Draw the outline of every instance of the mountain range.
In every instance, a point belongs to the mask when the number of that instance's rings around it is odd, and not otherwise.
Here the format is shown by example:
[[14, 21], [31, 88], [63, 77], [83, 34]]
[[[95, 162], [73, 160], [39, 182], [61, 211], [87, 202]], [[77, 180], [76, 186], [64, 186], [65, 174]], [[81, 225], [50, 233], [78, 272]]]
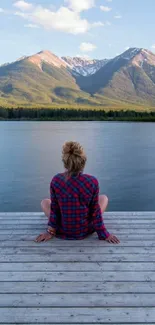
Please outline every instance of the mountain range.
[[81, 105], [105, 107], [118, 107], [123, 105], [125, 107], [136, 105], [143, 108], [150, 107], [155, 107], [155, 54], [143, 48], [131, 48], [112, 59], [92, 60], [79, 57], [64, 57], [60, 58], [49, 51], [42, 51], [31, 56], [19, 58], [17, 61], [0, 66], [0, 105], [28, 105], [32, 104], [39, 105], [58, 105], [62, 106], [69, 105]]

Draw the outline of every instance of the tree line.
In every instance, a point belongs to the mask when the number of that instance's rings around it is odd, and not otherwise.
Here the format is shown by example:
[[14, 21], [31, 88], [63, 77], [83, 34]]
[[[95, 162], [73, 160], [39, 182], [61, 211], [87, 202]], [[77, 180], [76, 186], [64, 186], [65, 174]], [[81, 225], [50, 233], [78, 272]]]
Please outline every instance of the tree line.
[[147, 112], [138, 111], [130, 110], [126, 110], [115, 111], [111, 110], [107, 111], [103, 110], [87, 109], [86, 110], [80, 109], [72, 109], [58, 108], [54, 109], [48, 108], [32, 108], [34, 109], [26, 108], [20, 108], [22, 107], [14, 108], [8, 108], [0, 107], [0, 120], [42, 120], [46, 121], [50, 120], [57, 121], [70, 121], [68, 120], [75, 121], [83, 121], [81, 120], [90, 121], [146, 121], [150, 121], [155, 122], [155, 111]]

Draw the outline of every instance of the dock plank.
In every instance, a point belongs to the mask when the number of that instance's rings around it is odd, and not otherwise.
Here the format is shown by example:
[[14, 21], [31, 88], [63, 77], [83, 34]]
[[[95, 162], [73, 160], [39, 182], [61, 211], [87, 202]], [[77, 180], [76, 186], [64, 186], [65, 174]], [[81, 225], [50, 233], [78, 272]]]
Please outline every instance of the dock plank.
[[[43, 225], [47, 225], [47, 218], [43, 218], [41, 217], [33, 219], [29, 218], [25, 219], [26, 218], [8, 219], [9, 218], [4, 219], [0, 219], [0, 226], [3, 225], [7, 226], [8, 225], [39, 225], [37, 224]], [[117, 226], [115, 225], [124, 226], [128, 226], [129, 222], [129, 220], [126, 219], [106, 218], [104, 220], [108, 226], [115, 224], [113, 225]], [[139, 223], [141, 225], [149, 225], [150, 222], [152, 224], [150, 225], [155, 225], [155, 218], [148, 219], [150, 218], [140, 219], [134, 218], [134, 219], [130, 219], [130, 221], [132, 220], [132, 224], [137, 225], [138, 227]]]
[[41, 323], [62, 324], [78, 323], [83, 324], [87, 324], [91, 322], [97, 324], [103, 322], [118, 324], [130, 323], [135, 322], [140, 323], [144, 322], [146, 325], [150, 322], [155, 322], [155, 308], [148, 307], [142, 308], [136, 307], [138, 308], [125, 308], [121, 307], [113, 308], [98, 308], [94, 307], [86, 308], [61, 308], [61, 313], [59, 308], [3, 308], [3, 313], [1, 313], [1, 323], [16, 322], [14, 323], [24, 322], [31, 323]]
[[101, 271], [99, 272], [112, 271], [118, 272], [121, 271], [131, 271], [136, 270], [135, 272], [143, 271], [144, 272], [155, 271], [155, 263], [153, 262], [143, 262], [139, 263], [133, 262], [96, 262], [98, 263], [90, 262], [76, 262], [72, 263], [66, 262], [67, 263], [61, 262], [57, 263], [53, 262], [43, 263], [38, 262], [36, 263], [32, 262], [22, 263], [21, 262], [17, 263], [11, 262], [13, 263], [5, 263], [1, 262], [0, 265], [0, 272], [8, 271], [25, 272], [34, 272], [38, 271], [43, 272], [59, 272], [63, 271], [72, 272], [82, 272], [86, 271], [88, 272], [92, 271], [96, 272]]
[[35, 262], [33, 263], [40, 262], [68, 262], [72, 263], [79, 262], [129, 262], [138, 262], [136, 263], [145, 262], [155, 262], [155, 254], [147, 254], [149, 253], [143, 254], [116, 254], [118, 253], [110, 254], [104, 254], [106, 253], [100, 254], [88, 254], [63, 254], [65, 253], [59, 254], [53, 254], [49, 253], [45, 254], [46, 253], [40, 254], [38, 250], [38, 252], [34, 254], [22, 254], [17, 254], [15, 251], [14, 254], [1, 254], [4, 252], [1, 252], [0, 258], [0, 262]]
[[37, 244], [33, 241], [38, 234], [46, 229], [47, 220], [42, 213], [18, 213], [0, 213], [0, 324], [52, 325], [61, 324], [75, 325], [82, 324], [88, 325], [99, 324], [120, 324], [125, 325], [130, 324], [134, 325], [155, 324], [155, 304], [154, 300], [155, 290], [155, 212], [107, 212], [104, 216], [106, 225], [108, 229], [118, 235], [121, 241], [120, 245], [111, 245], [104, 241], [99, 241], [96, 234], [80, 241], [69, 241], [57, 239], [46, 243]]
[[[0, 235], [16, 235], [21, 234], [29, 236], [31, 236], [33, 235], [34, 237], [41, 233], [46, 231], [46, 227], [43, 227], [39, 225], [37, 227], [33, 227], [30, 225], [25, 226], [27, 227], [19, 226], [21, 225], [11, 228], [11, 226], [9, 227], [10, 229], [5, 228], [4, 224], [3, 226], [0, 230]], [[123, 228], [112, 226], [107, 229], [111, 232], [115, 232], [115, 234], [120, 235], [125, 235], [130, 236], [128, 235], [133, 235], [133, 231], [130, 227], [122, 229]], [[134, 235], [135, 238], [141, 235], [150, 236], [151, 235], [155, 236], [155, 228], [151, 228], [151, 226], [142, 228], [142, 227], [139, 226], [136, 233]], [[134, 226], [134, 231], [136, 231], [135, 228]]]
[[[138, 247], [142, 248], [147, 247], [147, 248], [151, 247], [155, 247], [155, 241], [146, 239], [148, 240], [145, 241], [140, 239], [141, 240], [136, 240], [124, 239], [120, 242], [119, 246], [115, 246], [115, 244], [111, 244], [110, 246], [108, 242], [100, 240], [100, 242], [96, 236], [91, 236], [90, 239], [74, 241], [74, 247], [83, 247], [81, 248], [87, 247], [88, 249], [96, 247], [98, 248], [105, 247], [115, 247], [116, 249], [119, 247]], [[15, 241], [13, 235], [10, 236], [12, 237], [6, 237], [5, 235], [1, 235], [0, 240], [0, 248], [5, 247], [5, 248], [12, 247], [22, 247], [20, 248], [27, 247], [38, 247], [38, 243], [34, 242], [34, 237], [27, 237], [17, 236]], [[47, 242], [43, 242], [39, 244], [39, 248], [44, 247], [62, 247], [66, 248], [71, 247], [71, 242], [67, 240], [62, 240], [55, 238], [51, 241]]]
[[16, 293], [20, 294], [27, 293], [65, 293], [70, 293], [74, 294], [81, 293], [89, 293], [91, 294], [96, 293], [100, 294], [101, 293], [131, 293], [135, 294], [138, 293], [142, 293], [146, 295], [151, 293], [155, 293], [155, 282], [139, 282], [117, 281], [110, 282], [106, 281], [86, 282], [56, 282], [48, 283], [50, 282], [29, 282], [20, 281], [16, 282], [0, 282], [0, 293], [7, 293], [11, 294]]
[[0, 273], [0, 277], [1, 281], [8, 281], [6, 282], [13, 281], [34, 281], [41, 282], [39, 281], [53, 282], [64, 281], [81, 282], [85, 281], [83, 282], [110, 281], [124, 281], [128, 278], [128, 282], [133, 281], [144, 281], [148, 282], [151, 281], [155, 281], [155, 272], [150, 271], [148, 272], [121, 271], [119, 272], [112, 271], [88, 272], [67, 272], [69, 271], [63, 272], [64, 271], [58, 272], [37, 272], [39, 271], [33, 272], [13, 272], [7, 271], [9, 272], [2, 272]]
[[[33, 242], [36, 237], [37, 234], [38, 236], [38, 230], [36, 235], [32, 231], [31, 233], [29, 232], [26, 234], [21, 233], [21, 232], [15, 235], [11, 233], [11, 231], [8, 232], [10, 233], [4, 234], [4, 231], [1, 235], [0, 233], [0, 244], [3, 240], [4, 242], [16, 239], [16, 241], [21, 241], [21, 243], [24, 241], [29, 241]], [[135, 241], [140, 243], [144, 243], [144, 235], [142, 234], [139, 235], [138, 233], [126, 234], [120, 234], [120, 231], [119, 233], [119, 239], [121, 239], [121, 241], [120, 245], [121, 245], [123, 240], [123, 244], [124, 243], [128, 241], [132, 242]], [[77, 240], [79, 241], [74, 241], [74, 246], [78, 246], [83, 244], [84, 247], [87, 243], [92, 243], [92, 247], [95, 244], [101, 245], [102, 241], [99, 241], [97, 235], [93, 235], [83, 240], [85, 241]], [[65, 245], [70, 246], [71, 244], [71, 242], [67, 240], [62, 240], [55, 238], [54, 238], [52, 242], [54, 241], [54, 245], [58, 246], [62, 246], [62, 242], [64, 246]], [[154, 242], [155, 235], [148, 235], [144, 245], [146, 246], [146, 242], [150, 242], [150, 241]], [[61, 242], [61, 244], [59, 245], [59, 242]], [[46, 243], [41, 243], [44, 244]]]
[[[96, 254], [96, 247], [66, 247], [61, 246], [53, 247], [51, 243], [51, 246], [43, 246], [36, 244], [36, 246], [24, 247], [15, 246], [11, 247], [6, 247], [0, 248], [0, 253], [2, 254], [11, 255], [16, 253], [17, 254], [35, 254], [39, 253], [41, 255], [45, 253], [48, 254], [48, 253], [52, 255], [55, 254]], [[147, 254], [145, 253], [151, 254], [155, 254], [155, 247], [123, 247], [116, 246], [118, 247], [110, 246], [112, 247], [106, 246], [104, 246], [104, 242], [102, 246], [97, 248], [97, 253], [100, 254]], [[39, 245], [39, 250], [38, 248]]]
[[155, 307], [154, 298], [154, 293], [143, 296], [143, 293], [139, 294], [119, 293], [94, 293], [90, 295], [89, 293], [77, 294], [79, 293], [73, 294], [67, 294], [69, 293], [61, 294], [63, 293], [57, 294], [46, 294], [42, 293], [28, 294], [19, 294], [0, 294], [0, 306], [3, 307], [33, 307], [83, 307], [81, 308], [88, 307], [95, 307], [93, 306], [100, 307], [131, 307]]

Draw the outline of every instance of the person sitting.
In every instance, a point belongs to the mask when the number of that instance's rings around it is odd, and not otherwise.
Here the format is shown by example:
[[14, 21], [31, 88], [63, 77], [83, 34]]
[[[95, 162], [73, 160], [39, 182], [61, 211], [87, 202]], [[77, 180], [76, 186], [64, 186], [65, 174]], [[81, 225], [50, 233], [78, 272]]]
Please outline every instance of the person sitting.
[[65, 171], [56, 175], [52, 180], [50, 184], [50, 199], [44, 199], [41, 203], [42, 210], [48, 218], [48, 224], [47, 231], [36, 238], [36, 242], [39, 242], [51, 240], [55, 236], [63, 239], [78, 240], [83, 239], [96, 232], [100, 240], [105, 240], [110, 243], [119, 244], [119, 239], [114, 235], [109, 233], [105, 227], [102, 215], [106, 210], [108, 203], [108, 198], [104, 195], [99, 195], [99, 184], [97, 179], [93, 176], [84, 173], [84, 169], [86, 164], [87, 158], [83, 148], [78, 142], [68, 142], [64, 144], [62, 151], [62, 160], [64, 165]]

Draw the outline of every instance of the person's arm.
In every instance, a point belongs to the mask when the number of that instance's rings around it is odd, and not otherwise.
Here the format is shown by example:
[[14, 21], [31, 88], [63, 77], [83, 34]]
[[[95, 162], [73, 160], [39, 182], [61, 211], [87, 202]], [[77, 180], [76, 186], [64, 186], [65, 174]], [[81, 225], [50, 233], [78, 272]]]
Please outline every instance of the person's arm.
[[90, 216], [93, 223], [94, 228], [98, 235], [99, 239], [104, 239], [106, 240], [110, 235], [105, 226], [103, 220], [101, 210], [99, 203], [99, 185], [97, 181], [96, 182], [96, 187], [93, 196], [90, 206]]
[[50, 213], [50, 217], [48, 223], [48, 231], [50, 231], [50, 229], [56, 232], [57, 224], [57, 215], [59, 208], [58, 203], [55, 192], [53, 185], [53, 184], [51, 181], [50, 188], [50, 196], [51, 200]]
[[48, 223], [48, 225], [46, 233], [43, 233], [37, 237], [35, 241], [39, 243], [43, 241], [47, 241], [51, 239], [55, 236], [56, 232], [57, 224], [57, 218], [58, 204], [54, 189], [52, 182], [51, 181], [50, 188], [50, 194], [51, 202], [50, 213], [50, 217]]

